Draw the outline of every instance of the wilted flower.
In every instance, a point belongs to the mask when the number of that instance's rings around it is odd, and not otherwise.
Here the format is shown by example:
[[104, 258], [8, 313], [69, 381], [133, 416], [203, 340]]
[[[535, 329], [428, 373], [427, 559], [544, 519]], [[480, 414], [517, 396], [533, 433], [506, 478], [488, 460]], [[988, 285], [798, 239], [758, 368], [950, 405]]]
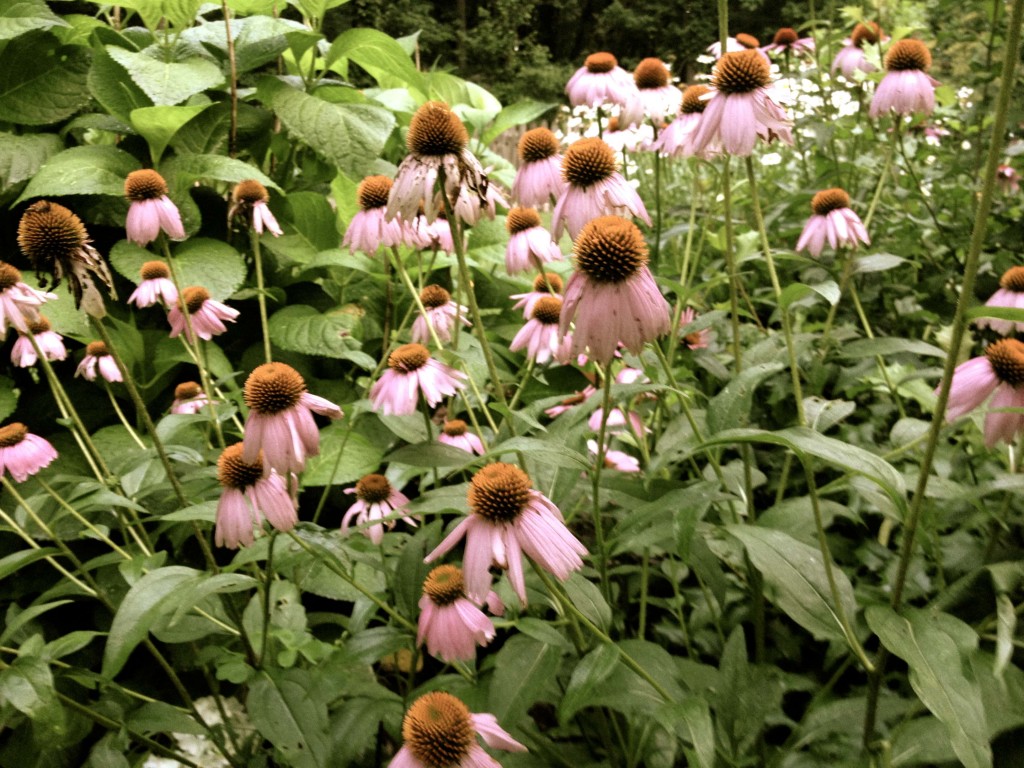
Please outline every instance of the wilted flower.
[[885, 57], [886, 73], [876, 90], [869, 109], [869, 117], [876, 118], [893, 112], [899, 115], [907, 115], [919, 112], [930, 115], [935, 106], [935, 88], [939, 83], [927, 74], [932, 62], [931, 53], [922, 41], [912, 39], [902, 39], [891, 45]]
[[1024, 343], [1015, 339], [1001, 339], [988, 346], [983, 355], [964, 362], [955, 369], [951, 385], [945, 418], [951, 422], [980, 406], [991, 394], [995, 393], [985, 417], [984, 430], [986, 446], [992, 448], [1000, 439], [1010, 444], [1024, 428]]
[[143, 264], [140, 270], [141, 281], [128, 299], [128, 303], [133, 303], [139, 308], [149, 307], [159, 302], [171, 308], [177, 306], [179, 296], [177, 288], [171, 278], [171, 273], [167, 264], [161, 261], [148, 261]]
[[[1015, 266], [1005, 271], [1000, 280], [1000, 288], [986, 301], [985, 306], [1019, 309], [1024, 309], [1024, 266]], [[980, 317], [974, 323], [979, 327], [987, 327], [1002, 335], [1007, 335], [1013, 332], [1024, 333], [1024, 322], [1017, 322], [996, 318]]]
[[625, 105], [635, 94], [636, 87], [630, 74], [620, 67], [614, 55], [606, 52], [599, 52], [589, 55], [586, 59], [584, 65], [575, 72], [567, 83], [565, 91], [572, 106], [599, 107], [607, 103]]
[[814, 52], [815, 46], [814, 39], [809, 37], [801, 38], [793, 28], [784, 27], [778, 29], [774, 36], [772, 43], [762, 48], [764, 52], [780, 53], [801, 55]]
[[254, 528], [260, 527], [264, 518], [278, 531], [289, 531], [297, 524], [298, 518], [294, 502], [282, 477], [273, 469], [266, 469], [259, 451], [253, 462], [244, 460], [242, 443], [236, 443], [224, 450], [217, 461], [218, 479], [223, 489], [216, 511], [215, 544], [231, 549], [251, 545], [254, 540]]
[[[400, 491], [392, 486], [385, 476], [378, 474], [369, 474], [362, 477], [353, 488], [344, 489], [346, 494], [356, 494], [356, 500], [346, 512], [341, 521], [341, 528], [346, 530], [353, 521], [360, 526], [370, 523], [362, 530], [375, 545], [379, 545], [383, 538], [385, 524], [390, 529], [394, 527], [396, 521], [384, 519], [394, 512], [401, 512], [409, 503], [409, 499]], [[416, 526], [416, 521], [403, 514], [402, 520], [412, 526]]]
[[388, 247], [397, 246], [403, 242], [403, 221], [397, 218], [387, 219], [385, 214], [389, 196], [393, 183], [389, 176], [375, 175], [364, 178], [360, 183], [357, 190], [357, 198], [360, 210], [351, 218], [341, 244], [349, 246], [350, 252], [361, 251], [371, 256], [375, 255], [381, 246]]
[[86, 346], [86, 354], [76, 369], [75, 376], [83, 376], [86, 380], [93, 381], [99, 376], [107, 382], [123, 382], [122, 374], [116, 362], [103, 341], [93, 341]]
[[512, 189], [513, 199], [520, 205], [526, 207], [542, 207], [550, 203], [552, 198], [557, 200], [564, 192], [566, 184], [561, 173], [560, 142], [548, 128], [538, 127], [524, 133], [518, 142], [518, 151], [520, 166], [516, 174]]
[[30, 433], [24, 424], [16, 422], [0, 427], [0, 478], [7, 471], [17, 483], [23, 482], [53, 462], [58, 454], [52, 445], [43, 438]]
[[797, 251], [806, 249], [814, 258], [819, 257], [826, 242], [834, 249], [845, 247], [856, 249], [859, 242], [870, 244], [869, 236], [858, 215], [850, 207], [850, 196], [840, 187], [817, 192], [812, 199], [811, 206], [813, 214], [807, 221], [796, 246]]
[[39, 318], [37, 308], [46, 301], [59, 298], [54, 294], [44, 292], [33, 288], [21, 281], [22, 276], [19, 270], [5, 262], [0, 262], [0, 339], [4, 339], [8, 326], [22, 333], [27, 332], [30, 324]]
[[544, 365], [553, 359], [562, 364], [567, 364], [572, 356], [572, 334], [562, 332], [559, 327], [562, 298], [548, 295], [540, 299], [535, 303], [532, 316], [514, 338], [508, 349], [513, 352], [526, 349], [527, 358], [539, 365]]
[[432, 358], [428, 349], [421, 344], [413, 343], [400, 346], [388, 356], [388, 368], [371, 388], [370, 397], [373, 408], [385, 414], [407, 415], [415, 413], [421, 392], [429, 407], [437, 405], [444, 397], [453, 395], [464, 386], [466, 375]]
[[[453, 565], [441, 565], [431, 570], [423, 584], [423, 593], [419, 602], [420, 614], [418, 622], [417, 644], [426, 643], [428, 653], [444, 661], [470, 661], [475, 658], [476, 646], [486, 646], [496, 635], [493, 623], [478, 607], [466, 597], [461, 569]], [[500, 609], [492, 612], [500, 615], [504, 608], [497, 594], [492, 591], [487, 594], [487, 605]]]
[[170, 410], [171, 414], [197, 414], [200, 409], [208, 405], [210, 401], [200, 385], [195, 382], [185, 382], [176, 386], [174, 393], [174, 399]]
[[283, 474], [303, 471], [306, 458], [319, 454], [319, 432], [312, 415], [313, 412], [332, 419], [341, 418], [343, 414], [338, 406], [324, 398], [310, 394], [302, 377], [294, 368], [283, 363], [264, 363], [254, 369], [245, 382], [243, 395], [250, 412], [245, 424], [243, 461], [255, 464], [261, 450], [265, 464]]
[[690, 156], [694, 154], [692, 139], [706, 106], [706, 101], [703, 97], [711, 90], [705, 85], [690, 85], [682, 92], [680, 114], [659, 135], [651, 148], [672, 156]]
[[265, 186], [260, 182], [254, 179], [248, 179], [240, 182], [235, 186], [232, 192], [232, 205], [229, 211], [229, 217], [239, 214], [248, 215], [251, 219], [251, 225], [257, 234], [262, 234], [265, 229], [276, 237], [284, 234], [268, 205], [269, 199], [269, 194]]
[[[181, 299], [171, 307], [168, 317], [171, 327], [170, 337], [176, 337], [183, 332], [189, 342], [194, 342], [194, 336], [209, 341], [213, 336], [222, 334], [227, 331], [224, 321], [234, 322], [239, 315], [239, 311], [212, 299], [208, 291], [199, 285], [183, 289]], [[186, 309], [189, 317], [186, 321], [182, 306]]]
[[643, 202], [637, 192], [618, 172], [615, 154], [611, 147], [600, 138], [584, 138], [573, 143], [564, 154], [562, 166], [564, 178], [569, 187], [555, 206], [552, 217], [555, 239], [560, 238], [564, 227], [568, 228], [570, 236], [574, 239], [588, 222], [598, 217], [610, 214], [624, 215], [629, 213], [640, 218], [650, 226], [651, 221]]
[[524, 552], [541, 567], [563, 580], [583, 565], [581, 557], [588, 552], [568, 529], [558, 508], [541, 493], [531, 488], [529, 476], [514, 464], [494, 463], [484, 467], [473, 476], [468, 494], [468, 502], [471, 512], [424, 561], [429, 563], [451, 550], [462, 538], [466, 539], [463, 571], [467, 596], [479, 603], [484, 602], [491, 585], [490, 567], [492, 563], [507, 569], [511, 583], [522, 603], [527, 604], [522, 558]]
[[562, 278], [558, 274], [550, 272], [545, 272], [535, 277], [531, 292], [511, 295], [510, 298], [517, 300], [513, 307], [517, 309], [522, 308], [524, 319], [532, 318], [534, 308], [538, 300], [548, 296], [561, 294], [564, 286]]
[[481, 747], [474, 737], [479, 735], [489, 747], [522, 753], [526, 748], [500, 727], [494, 714], [471, 714], [465, 704], [454, 696], [441, 691], [433, 691], [418, 698], [408, 710], [403, 720], [402, 733], [404, 744], [389, 764], [389, 768], [501, 768]]
[[541, 226], [540, 217], [534, 208], [515, 207], [509, 210], [506, 221], [506, 227], [510, 236], [506, 249], [506, 270], [510, 275], [533, 269], [540, 269], [544, 263], [561, 260], [563, 256], [558, 245], [553, 241], [549, 232]]
[[566, 289], [560, 327], [563, 333], [568, 331], [570, 323], [575, 320], [573, 351], [582, 353], [588, 350], [591, 357], [601, 363], [607, 363], [613, 356], [620, 342], [632, 352], [638, 353], [645, 343], [669, 331], [671, 326], [668, 304], [658, 289], [647, 265], [647, 248], [641, 233], [631, 221], [615, 216], [603, 216], [590, 221], [580, 234], [574, 246], [576, 269], [570, 278]]
[[439, 443], [449, 445], [474, 454], [480, 455], [484, 454], [485, 450], [480, 437], [470, 431], [466, 422], [460, 419], [454, 419], [445, 422], [437, 439]]
[[426, 311], [425, 315], [418, 315], [413, 323], [411, 335], [414, 342], [426, 344], [431, 340], [431, 327], [441, 343], [451, 342], [454, 327], [457, 321], [468, 327], [472, 323], [466, 318], [467, 308], [453, 301], [449, 292], [441, 286], [434, 284], [425, 287], [420, 294], [420, 299]]
[[51, 361], [64, 360], [68, 354], [61, 335], [52, 330], [50, 324], [44, 316], [39, 315], [35, 321], [29, 323], [28, 334], [20, 334], [12, 348], [11, 355], [12, 363], [19, 367], [28, 367], [34, 365], [38, 359], [36, 348], [32, 342], [32, 336], [47, 360]]
[[125, 194], [131, 202], [126, 221], [126, 233], [129, 240], [143, 247], [157, 238], [162, 229], [172, 240], [183, 240], [186, 236], [178, 209], [168, 196], [168, 189], [165, 181], [161, 175], [152, 169], [142, 169], [128, 174], [125, 181]]

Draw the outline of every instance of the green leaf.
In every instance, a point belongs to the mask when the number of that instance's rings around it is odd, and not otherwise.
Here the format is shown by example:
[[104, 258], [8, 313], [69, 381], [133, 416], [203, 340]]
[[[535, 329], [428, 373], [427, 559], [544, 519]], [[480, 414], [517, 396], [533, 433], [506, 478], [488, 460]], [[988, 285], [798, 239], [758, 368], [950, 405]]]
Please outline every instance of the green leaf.
[[833, 281], [829, 280], [818, 284], [810, 285], [799, 283], [790, 284], [781, 293], [779, 303], [781, 307], [788, 308], [795, 303], [813, 295], [822, 296], [830, 306], [837, 303], [841, 295], [838, 285]]
[[163, 51], [156, 46], [137, 52], [107, 44], [106, 49], [111, 58], [127, 70], [135, 84], [157, 105], [175, 105], [202, 91], [222, 85], [225, 76], [217, 65], [204, 58], [190, 57], [180, 61], [169, 61], [158, 58]]
[[286, 764], [295, 768], [317, 768], [327, 764], [329, 740], [327, 733], [328, 715], [326, 706], [312, 697], [309, 691], [315, 687], [311, 671], [295, 669], [260, 673], [252, 683], [247, 697], [246, 708], [256, 728], [283, 756]]
[[[183, 287], [201, 285], [208, 290], [212, 299], [222, 302], [230, 297], [243, 283], [247, 274], [247, 267], [242, 256], [233, 248], [222, 241], [205, 238], [195, 238], [176, 245], [173, 252], [175, 268]], [[110, 252], [110, 262], [116, 271], [134, 283], [140, 282], [140, 270], [143, 264], [154, 259], [153, 253], [126, 240], [116, 242]]]
[[476, 460], [476, 456], [461, 449], [453, 446], [435, 442], [430, 442], [403, 446], [393, 451], [384, 458], [385, 463], [400, 463], [415, 467], [462, 467]]
[[563, 588], [575, 607], [595, 625], [605, 633], [611, 628], [612, 612], [597, 586], [577, 573], [573, 573], [563, 584]]
[[67, 23], [51, 11], [43, 0], [8, 0], [4, 7], [0, 9], [0, 40], [10, 40], [33, 30], [42, 30], [54, 27], [69, 27]]
[[697, 759], [696, 764], [699, 768], [715, 768], [715, 735], [708, 702], [702, 698], [691, 696], [678, 703], [670, 703], [656, 711], [655, 716], [668, 731], [674, 732], [692, 745]]
[[481, 138], [483, 144], [488, 145], [507, 130], [513, 127], [529, 123], [537, 119], [542, 115], [558, 106], [554, 103], [540, 102], [528, 99], [505, 107], [500, 112], [489, 127], [485, 130]]
[[[780, 610], [819, 639], [845, 640], [845, 635], [833, 604], [822, 556], [818, 549], [805, 544], [780, 531], [746, 525], [730, 525], [725, 529], [744, 545], [752, 563], [764, 577], [766, 595]], [[842, 569], [833, 566], [833, 573], [845, 612], [851, 624], [856, 616], [856, 604], [852, 586]]]
[[551, 466], [565, 467], [576, 470], [586, 470], [591, 468], [591, 462], [581, 454], [562, 443], [557, 443], [529, 437], [514, 437], [492, 447], [484, 456], [496, 460], [518, 451], [536, 460], [545, 462]]
[[495, 660], [495, 671], [490, 688], [487, 710], [495, 715], [506, 728], [516, 725], [527, 717], [527, 710], [542, 697], [542, 693], [550, 686], [558, 670], [561, 654], [560, 649], [523, 635], [515, 635], [507, 640]]
[[425, 95], [426, 87], [422, 74], [416, 70], [410, 57], [398, 42], [388, 35], [375, 29], [365, 28], [354, 28], [345, 31], [335, 39], [328, 52], [325, 61], [326, 65], [329, 69], [342, 58], [356, 63], [373, 77], [381, 87], [402, 87], [415, 90]]
[[269, 331], [272, 342], [283, 349], [300, 353], [343, 359], [355, 358], [365, 368], [372, 370], [376, 363], [361, 351], [361, 343], [352, 336], [352, 330], [358, 326], [359, 318], [342, 308], [323, 313], [308, 305], [292, 305], [278, 311], [269, 319]]
[[264, 78], [260, 83], [259, 96], [278, 116], [289, 132], [348, 175], [357, 178], [363, 177], [380, 154], [395, 125], [395, 116], [385, 108], [364, 104], [332, 104], [293, 88], [274, 78]]
[[126, 124], [130, 122], [131, 112], [136, 109], [152, 106], [153, 102], [146, 94], [132, 79], [127, 70], [110, 56], [105, 49], [100, 48], [95, 51], [88, 75], [87, 81], [89, 92], [103, 108]]
[[617, 647], [610, 645], [600, 645], [581, 659], [574, 669], [559, 707], [559, 719], [565, 723], [578, 712], [589, 705], [595, 700], [608, 679], [620, 663], [620, 654]]
[[908, 261], [901, 257], [886, 253], [878, 253], [857, 257], [854, 261], [854, 273], [864, 273], [884, 271], [894, 268]]
[[41, 604], [33, 605], [14, 616], [8, 615], [8, 621], [0, 636], [0, 644], [9, 645], [12, 638], [16, 637], [19, 630], [37, 617], [53, 609], [74, 602], [69, 599], [64, 599]]
[[15, 552], [0, 559], [0, 581], [15, 573], [22, 568], [53, 554], [59, 552], [58, 548], [48, 547], [40, 549], [27, 549]]
[[823, 433], [836, 424], [844, 420], [855, 412], [857, 406], [854, 402], [842, 400], [828, 400], [815, 396], [804, 398], [804, 408], [808, 425], [816, 431]]
[[302, 478], [304, 486], [340, 485], [356, 481], [364, 475], [379, 470], [384, 451], [369, 443], [367, 439], [357, 432], [353, 431], [350, 424], [343, 422], [335, 422], [321, 431], [320, 455], [310, 459]]
[[60, 138], [52, 133], [18, 135], [0, 132], [0, 195], [4, 195], [17, 185], [35, 175], [43, 164], [63, 149], [64, 145]]
[[68, 118], [89, 102], [87, 80], [91, 59], [91, 50], [82, 46], [54, 46], [54, 39], [47, 32], [30, 32], [10, 41], [0, 52], [0, 121], [29, 125], [49, 125]]
[[154, 165], [158, 164], [167, 145], [175, 134], [187, 123], [212, 105], [207, 104], [192, 106], [161, 106], [145, 107], [133, 110], [130, 114], [130, 120], [133, 127], [146, 139]]
[[158, 618], [167, 610], [163, 604], [167, 599], [202, 572], [183, 566], [167, 566], [149, 572], [132, 585], [119, 606], [113, 620], [104, 652], [101, 674], [108, 679], [113, 678], [122, 668], [137, 645], [143, 641]]
[[64, 711], [56, 694], [53, 677], [48, 665], [40, 658], [25, 654], [15, 658], [10, 664], [0, 671], [0, 699], [30, 718], [36, 727], [40, 729], [39, 742], [51, 739], [61, 740], [66, 730]]
[[[232, 19], [231, 25], [236, 67], [239, 74], [254, 70], [274, 60], [289, 47], [288, 33], [305, 31], [305, 27], [296, 21], [272, 17], [269, 8], [264, 15], [257, 15], [250, 18]], [[199, 43], [209, 48], [219, 49], [223, 56], [227, 57], [227, 37], [224, 21], [205, 22], [186, 31], [181, 36], [186, 40]]]
[[19, 391], [12, 380], [5, 376], [0, 376], [0, 421], [6, 420], [16, 409], [20, 392]]
[[910, 669], [909, 682], [926, 707], [946, 726], [956, 755], [967, 768], [990, 768], [993, 762], [980, 686], [969, 670], [967, 657], [977, 644], [977, 636], [970, 627], [949, 615], [925, 610], [906, 609], [904, 617], [883, 606], [871, 606], [866, 613], [867, 622], [886, 649], [905, 661]]
[[997, 307], [981, 305], [969, 309], [966, 314], [969, 320], [986, 317], [1017, 322], [1024, 322], [1024, 309], [1012, 307]]
[[889, 337], [880, 337], [872, 339], [860, 339], [843, 345], [840, 350], [841, 355], [850, 358], [858, 358], [879, 355], [884, 356], [899, 353], [908, 353], [919, 355], [945, 358], [946, 352], [940, 348], [922, 341], [917, 340]]
[[[162, 166], [168, 178], [173, 177], [177, 185], [191, 186], [200, 179], [212, 179], [233, 184], [250, 179], [255, 179], [266, 187], [280, 191], [280, 187], [258, 168], [243, 161], [219, 155], [209, 154], [189, 154], [172, 158]], [[172, 109], [185, 109], [185, 107], [176, 107]]]
[[758, 385], [785, 368], [781, 363], [762, 363], [745, 369], [712, 398], [707, 407], [707, 416], [708, 426], [712, 434], [748, 424], [754, 391]]
[[1014, 639], [1017, 623], [1017, 615], [1012, 601], [1006, 593], [1001, 593], [996, 595], [997, 623], [997, 640], [993, 674], [1001, 678], [1012, 657], [1014, 648]]
[[16, 202], [38, 197], [61, 197], [67, 195], [103, 195], [123, 197], [125, 177], [141, 166], [133, 156], [113, 146], [96, 145], [74, 147], [60, 152], [49, 159], [27, 185]]

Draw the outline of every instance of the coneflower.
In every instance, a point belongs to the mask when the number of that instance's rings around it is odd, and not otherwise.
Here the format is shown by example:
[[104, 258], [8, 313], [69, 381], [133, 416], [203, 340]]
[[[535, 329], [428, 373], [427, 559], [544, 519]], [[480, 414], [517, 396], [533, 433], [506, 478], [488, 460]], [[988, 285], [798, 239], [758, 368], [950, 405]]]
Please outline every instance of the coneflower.
[[159, 173], [151, 169], [142, 169], [128, 174], [125, 181], [125, 194], [131, 202], [126, 220], [126, 235], [129, 240], [143, 247], [157, 238], [162, 229], [171, 240], [183, 240], [186, 235], [177, 206], [169, 198], [166, 182]]
[[931, 114], [935, 106], [935, 87], [940, 83], [926, 73], [932, 62], [931, 53], [923, 42], [913, 39], [902, 39], [891, 45], [885, 57], [886, 73], [876, 90], [869, 109], [869, 116], [875, 118], [892, 113], [903, 115], [918, 113]]

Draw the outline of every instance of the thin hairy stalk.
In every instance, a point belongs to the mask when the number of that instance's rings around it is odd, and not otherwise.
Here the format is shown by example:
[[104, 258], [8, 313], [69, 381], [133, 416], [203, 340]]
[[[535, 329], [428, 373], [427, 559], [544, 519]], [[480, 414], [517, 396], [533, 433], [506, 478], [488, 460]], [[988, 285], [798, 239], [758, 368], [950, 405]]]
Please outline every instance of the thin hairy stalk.
[[125, 428], [129, 435], [138, 447], [143, 450], [147, 449], [146, 445], [139, 437], [127, 419], [119, 405], [108, 382], [100, 377], [102, 379], [104, 388], [114, 411], [120, 421]]
[[269, 640], [269, 630], [271, 622], [271, 597], [273, 582], [273, 564], [274, 546], [277, 536], [277, 530], [273, 529], [270, 533], [265, 571], [262, 607], [263, 615], [263, 623], [260, 650], [256, 667], [262, 670], [264, 661], [267, 657], [267, 652]]
[[[901, 418], [905, 418], [906, 414], [903, 404], [896, 387], [890, 377], [884, 359], [881, 355], [875, 355], [876, 364], [896, 405]], [[871, 340], [875, 338], [870, 322], [860, 300], [856, 285], [856, 280], [852, 279], [850, 283], [850, 295], [855, 307], [856, 312], [867, 337]]]
[[901, 141], [902, 117], [894, 120], [894, 125], [891, 135], [891, 139], [882, 168], [879, 174], [874, 193], [863, 221], [865, 229], [869, 230], [890, 170], [896, 149], [897, 143]]
[[602, 589], [606, 602], [612, 603], [610, 583], [608, 573], [607, 553], [605, 541], [600, 498], [600, 478], [606, 455], [607, 422], [611, 408], [611, 389], [614, 379], [612, 375], [612, 361], [606, 364], [604, 371], [602, 413], [598, 433], [597, 452], [594, 469], [590, 473], [592, 489], [593, 521], [595, 532], [595, 545], [597, 549], [597, 563]]
[[265, 362], [269, 363], [273, 362], [269, 330], [269, 326], [266, 299], [265, 279], [263, 269], [260, 236], [254, 229], [250, 228], [250, 244], [252, 249], [257, 282], [257, 297], [262, 331]]
[[228, 156], [234, 158], [237, 153], [238, 107], [238, 79], [235, 44], [231, 28], [231, 14], [228, 0], [222, 0], [221, 4], [223, 20], [225, 25], [226, 42], [229, 65], [230, 118], [228, 142]]
[[739, 278], [736, 259], [732, 218], [730, 169], [731, 159], [729, 155], [725, 155], [722, 176], [723, 215], [725, 226], [725, 255], [729, 284], [729, 293], [731, 336], [731, 343], [735, 369], [737, 374], [741, 372], [743, 367], [740, 333], [739, 306]]

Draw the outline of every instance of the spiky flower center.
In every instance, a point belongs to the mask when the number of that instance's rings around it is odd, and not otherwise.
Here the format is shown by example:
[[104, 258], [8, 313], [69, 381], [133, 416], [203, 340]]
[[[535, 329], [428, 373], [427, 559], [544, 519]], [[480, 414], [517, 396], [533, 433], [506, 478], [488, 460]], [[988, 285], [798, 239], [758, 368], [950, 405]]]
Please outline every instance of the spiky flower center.
[[36, 319], [28, 324], [28, 327], [31, 334], [37, 335], [51, 331], [51, 325], [47, 319], [42, 315], [38, 315]]
[[1000, 286], [1005, 289], [1016, 292], [1024, 292], [1024, 266], [1016, 266], [1007, 270], [1000, 279]]
[[4, 262], [0, 262], [0, 292], [6, 291], [19, 283], [22, 278], [20, 271], [14, 267]]
[[389, 177], [381, 175], [375, 175], [364, 178], [358, 186], [357, 197], [361, 209], [365, 211], [387, 206], [390, 191], [394, 183]]
[[682, 101], [681, 112], [684, 114], [702, 113], [706, 106], [706, 100], [700, 98], [711, 91], [706, 85], [699, 84], [689, 86], [682, 92]]
[[518, 145], [518, 153], [522, 163], [531, 163], [546, 159], [557, 154], [560, 148], [560, 143], [551, 130], [545, 127], [539, 127], [525, 132], [520, 139]]
[[885, 66], [888, 71], [896, 71], [915, 70], [926, 71], [930, 68], [932, 61], [931, 53], [923, 42], [913, 39], [904, 39], [898, 41], [890, 48], [885, 57]]
[[867, 24], [863, 23], [857, 23], [854, 28], [851, 34], [851, 41], [853, 45], [860, 47], [863, 43], [874, 44], [878, 42], [882, 35], [882, 31], [878, 22], [868, 22]]
[[174, 393], [175, 400], [188, 400], [199, 396], [202, 392], [200, 385], [195, 382], [184, 382], [176, 386]]
[[586, 187], [609, 178], [616, 172], [616, 162], [614, 150], [600, 138], [584, 138], [576, 141], [567, 149], [562, 162], [562, 174], [566, 182], [578, 187]]
[[465, 596], [463, 575], [461, 569], [453, 565], [442, 565], [431, 570], [423, 584], [423, 593], [428, 596], [435, 605], [442, 606], [450, 605]]
[[411, 343], [400, 346], [391, 353], [388, 359], [388, 366], [393, 370], [403, 373], [410, 373], [424, 366], [430, 358], [429, 350], [423, 345], [416, 343]]
[[238, 442], [224, 449], [217, 462], [218, 480], [223, 487], [243, 490], [253, 485], [263, 477], [264, 470], [261, 451], [256, 462], [251, 464], [243, 461], [241, 457], [243, 446], [243, 442]]
[[768, 63], [760, 52], [753, 50], [726, 53], [720, 58], [714, 69], [712, 84], [719, 92], [726, 94], [748, 93], [768, 85], [770, 81], [770, 68]]
[[391, 493], [391, 485], [385, 476], [378, 474], [369, 474], [362, 477], [356, 484], [356, 494], [357, 498], [368, 503], [373, 504], [380, 503], [387, 500]]
[[526, 473], [514, 465], [499, 462], [491, 464], [481, 469], [473, 476], [468, 493], [468, 503], [475, 513], [494, 523], [509, 523], [515, 520], [525, 507], [530, 497], [530, 480]]
[[106, 344], [102, 341], [93, 341], [86, 345], [86, 355], [93, 357], [102, 357], [110, 354]]
[[273, 362], [260, 365], [249, 375], [244, 386], [244, 400], [249, 408], [262, 415], [273, 415], [295, 406], [306, 389], [304, 379], [295, 369], [286, 364]]
[[642, 235], [637, 227], [626, 219], [616, 216], [602, 216], [588, 222], [580, 233], [574, 246], [577, 267], [593, 280], [604, 283], [621, 283], [635, 274], [648, 262], [648, 251]]
[[547, 292], [560, 293], [563, 291], [564, 285], [562, 278], [557, 274], [550, 272], [545, 272], [538, 276], [534, 279], [533, 288], [534, 292]]
[[773, 44], [783, 46], [790, 46], [797, 42], [799, 37], [794, 29], [784, 27], [777, 30], [773, 39]]
[[562, 299], [554, 296], [547, 296], [538, 300], [533, 309], [533, 318], [546, 325], [553, 325], [559, 323], [562, 304]]
[[407, 147], [411, 153], [428, 156], [441, 156], [460, 153], [468, 144], [468, 133], [459, 118], [449, 109], [448, 105], [441, 102], [430, 101], [423, 104], [414, 115], [411, 121], [407, 136]]
[[468, 425], [464, 420], [458, 419], [454, 419], [445, 422], [442, 428], [443, 433], [450, 437], [458, 437], [467, 433], [468, 429]]
[[435, 309], [447, 305], [451, 300], [451, 295], [446, 289], [439, 285], [433, 284], [427, 286], [421, 291], [420, 296], [421, 301], [426, 309]]
[[171, 274], [167, 264], [161, 261], [145, 261], [140, 270], [141, 280], [169, 279]]
[[20, 444], [28, 434], [28, 428], [23, 424], [19, 422], [16, 422], [0, 427], [0, 448], [8, 448]]
[[204, 287], [198, 286], [192, 286], [184, 289], [182, 293], [182, 300], [189, 314], [194, 314], [202, 309], [204, 303], [211, 298], [209, 292]]
[[152, 199], [157, 199], [167, 194], [168, 190], [165, 180], [159, 173], [151, 169], [142, 169], [128, 174], [125, 181], [125, 194], [131, 201], [142, 201]]
[[506, 221], [506, 228], [510, 235], [513, 235], [541, 225], [541, 220], [539, 214], [534, 208], [514, 207], [509, 210]]
[[474, 730], [468, 709], [462, 701], [447, 693], [436, 691], [424, 695], [415, 701], [406, 713], [402, 727], [402, 734], [405, 744], [415, 759], [429, 768], [448, 768], [462, 764], [474, 742]]
[[834, 210], [850, 207], [851, 200], [848, 194], [842, 188], [833, 188], [817, 192], [813, 197], [811, 203], [812, 210], [815, 215], [824, 216]]
[[606, 52], [597, 52], [587, 56], [584, 65], [589, 73], [605, 73], [610, 72], [619, 65], [616, 58], [613, 54]]
[[634, 70], [634, 80], [638, 89], [655, 89], [665, 87], [670, 81], [670, 72], [664, 63], [658, 58], [650, 57], [642, 60]]
[[233, 200], [237, 203], [242, 203], [252, 205], [258, 202], [267, 202], [269, 199], [269, 194], [265, 186], [257, 180], [253, 179], [249, 179], [239, 182], [234, 188], [232, 194]]
[[760, 41], [755, 37], [747, 33], [740, 33], [735, 36], [736, 42], [748, 49], [755, 49], [760, 47]]
[[17, 239], [22, 251], [32, 262], [35, 269], [50, 268], [54, 262], [65, 263], [75, 258], [88, 242], [87, 232], [80, 219], [66, 207], [49, 201], [42, 200], [34, 203], [27, 208], [19, 223]]
[[1000, 381], [1015, 387], [1024, 386], [1024, 343], [1015, 339], [1001, 339], [988, 346], [985, 350], [985, 354], [989, 361], [994, 372]]

